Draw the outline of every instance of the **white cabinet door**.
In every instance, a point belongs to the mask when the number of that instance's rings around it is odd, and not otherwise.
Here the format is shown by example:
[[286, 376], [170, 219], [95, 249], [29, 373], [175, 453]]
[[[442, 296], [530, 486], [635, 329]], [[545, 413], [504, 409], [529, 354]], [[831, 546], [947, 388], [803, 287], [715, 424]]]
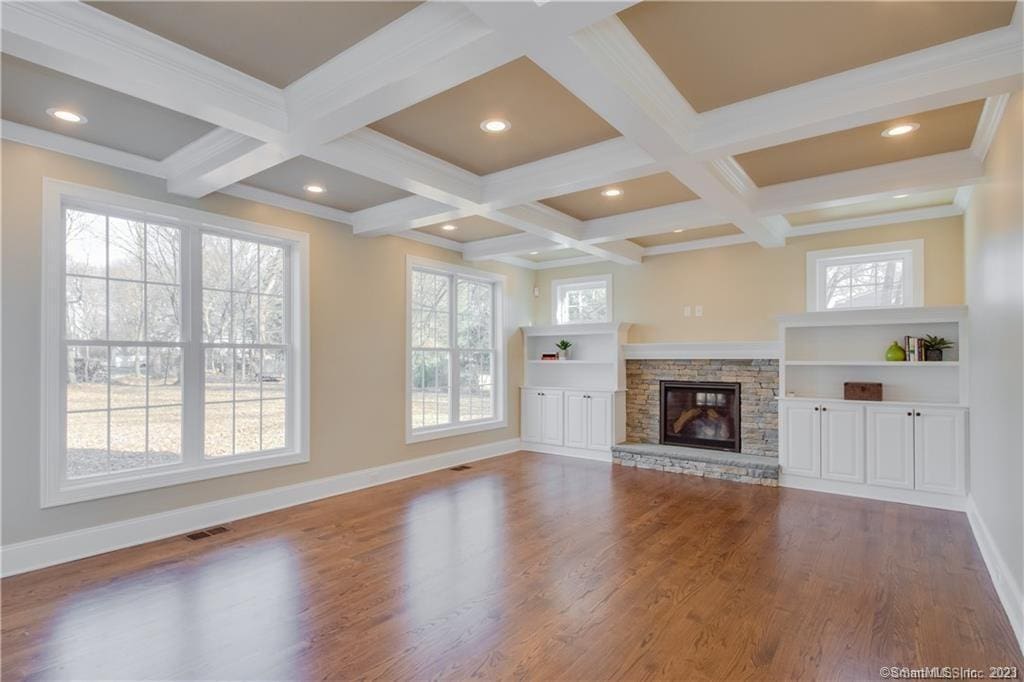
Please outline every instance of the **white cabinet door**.
[[524, 388], [521, 393], [521, 439], [525, 442], [541, 442], [542, 412], [542, 397], [539, 391]]
[[603, 450], [610, 448], [613, 436], [612, 432], [613, 428], [613, 400], [611, 394], [603, 393], [588, 393], [589, 398], [587, 399], [589, 420], [587, 442], [589, 448]]
[[815, 477], [820, 477], [821, 469], [820, 444], [820, 406], [804, 402], [786, 402], [783, 407], [782, 432], [782, 464], [784, 473]]
[[563, 393], [559, 391], [541, 391], [541, 442], [553, 445], [563, 445], [563, 425], [564, 421], [563, 406]]
[[866, 410], [867, 416], [867, 482], [871, 484], [899, 488], [910, 489], [914, 488], [914, 424], [913, 409], [908, 407], [867, 406]]
[[863, 406], [837, 403], [821, 403], [821, 478], [850, 482], [863, 483], [865, 454], [864, 443], [864, 413]]
[[573, 391], [566, 391], [564, 395], [565, 405], [565, 435], [564, 444], [568, 447], [587, 448], [588, 424], [588, 415], [589, 401], [585, 393]]
[[919, 490], [941, 493], [962, 494], [965, 488], [964, 457], [965, 419], [963, 410], [940, 408], [919, 407], [915, 412], [914, 456], [915, 466], [915, 487]]

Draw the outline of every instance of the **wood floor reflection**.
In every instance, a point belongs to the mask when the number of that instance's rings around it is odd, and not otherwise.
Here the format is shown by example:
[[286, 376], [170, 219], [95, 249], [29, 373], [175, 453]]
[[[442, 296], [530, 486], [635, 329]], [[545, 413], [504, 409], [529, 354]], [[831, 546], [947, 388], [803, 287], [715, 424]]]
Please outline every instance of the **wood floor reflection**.
[[2, 671], [4, 679], [291, 679], [520, 677], [534, 679], [680, 678], [877, 679], [880, 666], [1024, 666], [963, 514], [784, 489], [770, 489], [522, 452], [474, 464], [469, 470], [439, 472], [236, 522], [229, 532], [198, 541], [175, 538], [6, 579], [2, 583]]

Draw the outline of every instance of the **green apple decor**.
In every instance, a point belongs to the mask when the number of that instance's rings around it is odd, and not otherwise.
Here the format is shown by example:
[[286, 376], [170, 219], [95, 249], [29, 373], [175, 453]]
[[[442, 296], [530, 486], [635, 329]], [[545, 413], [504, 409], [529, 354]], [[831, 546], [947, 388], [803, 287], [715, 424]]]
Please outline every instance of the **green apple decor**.
[[899, 343], [898, 341], [893, 341], [892, 345], [887, 350], [885, 354], [885, 360], [893, 362], [901, 362], [906, 360], [906, 353], [903, 347]]

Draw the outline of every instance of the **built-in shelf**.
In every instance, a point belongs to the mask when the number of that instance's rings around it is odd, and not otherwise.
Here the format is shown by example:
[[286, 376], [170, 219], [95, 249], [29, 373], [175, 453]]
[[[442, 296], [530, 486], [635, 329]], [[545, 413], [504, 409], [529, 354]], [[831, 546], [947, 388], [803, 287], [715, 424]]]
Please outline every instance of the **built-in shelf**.
[[784, 363], [789, 366], [853, 366], [903, 368], [920, 368], [959, 367], [959, 361], [908, 362], [904, 361], [868, 361], [846, 360], [788, 360]]
[[[630, 325], [626, 323], [594, 323], [590, 324], [523, 327], [524, 383], [528, 386], [558, 387], [565, 390], [597, 390], [603, 387], [611, 387], [615, 390], [625, 389], [625, 364], [622, 351]], [[564, 338], [572, 344], [569, 352], [571, 360], [541, 360], [542, 355], [559, 352], [556, 343]]]
[[546, 365], [567, 364], [577, 364], [600, 365], [614, 365], [615, 361], [579, 360], [573, 360], [533, 360], [527, 361], [531, 364], [542, 364]]
[[933, 407], [943, 407], [963, 409], [968, 407], [967, 404], [952, 402], [946, 402], [922, 400], [908, 401], [886, 400], [878, 401], [856, 400], [849, 400], [841, 398], [824, 396], [812, 396], [801, 395], [797, 396], [790, 396], [780, 397], [779, 400], [794, 401], [817, 402], [834, 402], [867, 405], [879, 405], [897, 407], [909, 407], [925, 405]]

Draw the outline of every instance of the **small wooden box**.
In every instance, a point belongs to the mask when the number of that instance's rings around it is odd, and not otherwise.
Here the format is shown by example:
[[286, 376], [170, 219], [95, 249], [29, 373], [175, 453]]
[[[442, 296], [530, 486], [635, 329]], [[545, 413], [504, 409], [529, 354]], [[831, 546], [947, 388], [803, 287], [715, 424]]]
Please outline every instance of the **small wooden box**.
[[849, 400], [878, 401], [882, 401], [882, 397], [883, 391], [881, 383], [863, 382], [844, 382], [844, 399]]

